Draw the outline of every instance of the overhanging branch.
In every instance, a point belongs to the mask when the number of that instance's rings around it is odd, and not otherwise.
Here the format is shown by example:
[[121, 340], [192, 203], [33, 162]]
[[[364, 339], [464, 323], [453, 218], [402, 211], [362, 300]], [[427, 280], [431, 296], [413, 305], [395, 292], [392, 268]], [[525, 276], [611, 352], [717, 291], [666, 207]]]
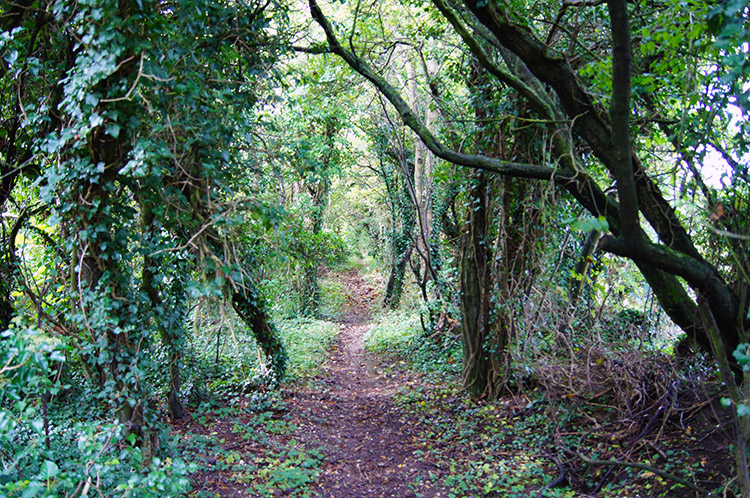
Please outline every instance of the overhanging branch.
[[373, 84], [389, 101], [394, 107], [406, 125], [410, 127], [420, 138], [428, 149], [438, 157], [455, 164], [518, 177], [542, 179], [552, 179], [556, 173], [553, 167], [500, 160], [480, 155], [464, 154], [445, 147], [420, 120], [401, 96], [398, 91], [380, 76], [364, 61], [350, 51], [343, 48], [336, 37], [332, 27], [320, 9], [316, 0], [309, 0], [312, 17], [323, 28], [332, 52], [340, 57], [353, 69]]

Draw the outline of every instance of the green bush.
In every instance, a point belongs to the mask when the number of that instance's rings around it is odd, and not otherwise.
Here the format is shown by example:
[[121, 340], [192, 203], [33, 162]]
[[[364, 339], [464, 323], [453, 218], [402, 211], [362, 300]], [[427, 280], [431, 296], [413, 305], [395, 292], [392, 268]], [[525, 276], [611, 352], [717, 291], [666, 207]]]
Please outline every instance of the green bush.
[[443, 375], [451, 375], [456, 374], [460, 371], [461, 361], [460, 343], [454, 335], [440, 334], [436, 337], [430, 338], [423, 332], [419, 314], [402, 311], [395, 311], [376, 318], [374, 326], [365, 334], [365, 348], [372, 352], [407, 360], [411, 368], [430, 374]]
[[177, 458], [154, 459], [145, 471], [142, 450], [132, 445], [133, 439], [123, 439], [123, 426], [96, 418], [96, 413], [88, 413], [85, 420], [80, 420], [79, 403], [69, 403], [65, 393], [72, 388], [53, 381], [55, 368], [66, 359], [64, 344], [51, 345], [45, 341], [40, 341], [41, 332], [25, 328], [12, 328], [3, 332], [0, 345], [0, 447], [3, 457], [3, 466], [0, 470], [0, 496], [11, 498], [52, 497], [65, 496], [172, 497], [184, 496], [189, 489], [188, 466]]

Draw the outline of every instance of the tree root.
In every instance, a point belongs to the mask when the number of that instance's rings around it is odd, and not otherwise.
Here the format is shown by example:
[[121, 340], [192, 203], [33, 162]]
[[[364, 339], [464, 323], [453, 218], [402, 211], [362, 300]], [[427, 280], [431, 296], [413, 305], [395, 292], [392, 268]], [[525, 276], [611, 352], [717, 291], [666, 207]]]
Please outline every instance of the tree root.
[[603, 460], [591, 459], [579, 453], [566, 450], [590, 465], [605, 466], [617, 466], [641, 469], [655, 474], [684, 486], [698, 493], [712, 497], [713, 493], [685, 479], [673, 474], [669, 473], [650, 465], [637, 462], [630, 462], [615, 460]]
[[567, 470], [563, 464], [559, 460], [553, 456], [548, 456], [548, 458], [554, 462], [558, 466], [559, 473], [557, 477], [542, 488], [534, 495], [534, 498], [543, 498], [545, 491], [552, 489], [561, 485], [567, 480]]

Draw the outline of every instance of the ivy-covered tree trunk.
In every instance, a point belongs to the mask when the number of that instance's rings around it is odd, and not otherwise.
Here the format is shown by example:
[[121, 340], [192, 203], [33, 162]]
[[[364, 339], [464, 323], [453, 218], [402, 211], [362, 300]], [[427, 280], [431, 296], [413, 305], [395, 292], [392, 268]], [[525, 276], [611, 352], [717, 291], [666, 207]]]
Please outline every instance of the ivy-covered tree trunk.
[[[73, 286], [79, 312], [84, 316], [95, 316], [99, 319], [94, 322], [86, 320], [80, 324], [91, 329], [87, 332], [94, 335], [95, 342], [103, 346], [92, 359], [98, 368], [102, 385], [109, 386], [118, 420], [125, 427], [126, 435], [134, 434], [138, 444], [147, 448], [147, 462], [152, 454], [151, 441], [145, 425], [142, 387], [134, 370], [138, 368], [139, 341], [141, 325], [137, 311], [124, 305], [116, 296], [129, 296], [122, 273], [118, 267], [119, 254], [127, 250], [126, 243], [117, 232], [119, 220], [113, 218], [112, 213], [118, 211], [112, 199], [115, 177], [127, 160], [128, 146], [124, 132], [121, 138], [114, 138], [101, 127], [92, 131], [92, 165], [103, 165], [103, 173], [99, 174], [97, 168], [90, 171], [91, 176], [79, 184], [81, 206], [92, 206], [78, 213], [77, 246], [74, 250], [73, 269]], [[121, 70], [127, 69], [129, 65], [124, 63]]]
[[[335, 114], [327, 114], [319, 120], [322, 143], [320, 145], [319, 156], [313, 163], [313, 167], [305, 171], [307, 188], [312, 201], [312, 211], [310, 217], [310, 230], [314, 248], [319, 242], [322, 231], [330, 186], [330, 176], [337, 160], [336, 137], [343, 125]], [[312, 254], [308, 254], [303, 263], [301, 293], [301, 311], [303, 315], [313, 317], [318, 315], [320, 306], [321, 296], [320, 286], [318, 278], [318, 268], [320, 257], [316, 250]]]
[[[189, 298], [182, 290], [182, 275], [173, 275], [173, 291], [170, 296], [171, 304], [164, 303], [161, 297], [154, 280], [155, 269], [165, 266], [164, 260], [158, 262], [154, 256], [145, 253], [143, 260], [143, 266], [141, 274], [141, 288], [148, 297], [152, 307], [157, 327], [169, 359], [168, 370], [167, 408], [170, 416], [173, 420], [183, 419], [184, 409], [180, 400], [181, 380], [180, 370], [182, 358], [181, 353], [183, 344], [181, 331], [185, 313], [180, 313], [170, 308], [184, 308], [184, 302]], [[155, 219], [152, 201], [148, 199], [140, 198], [142, 243], [146, 243], [156, 236], [154, 223]]]
[[412, 255], [414, 248], [414, 229], [416, 225], [416, 207], [410, 196], [407, 176], [411, 175], [413, 171], [413, 164], [402, 158], [404, 172], [401, 172], [391, 167], [390, 163], [382, 162], [381, 167], [381, 174], [386, 185], [391, 207], [391, 223], [392, 227], [391, 238], [391, 266], [383, 300], [383, 306], [394, 309], [399, 306], [403, 289], [406, 267]]
[[383, 301], [383, 306], [391, 309], [395, 309], [399, 306], [403, 292], [403, 288], [406, 271], [406, 266], [411, 257], [414, 248], [411, 237], [407, 237], [403, 233], [394, 235], [392, 244], [393, 250], [391, 266], [385, 290]]
[[[118, 64], [104, 79], [98, 78], [85, 98], [98, 104], [88, 109], [90, 120], [81, 124], [88, 146], [75, 148], [56, 174], [64, 213], [71, 222], [70, 230], [72, 238], [71, 285], [74, 304], [74, 323], [86, 345], [88, 361], [93, 365], [126, 436], [135, 436], [135, 443], [144, 450], [143, 466], [148, 466], [157, 448], [157, 441], [150, 432], [145, 415], [147, 400], [139, 373], [142, 348], [147, 343], [148, 328], [140, 311], [141, 301], [132, 291], [128, 277], [130, 254], [128, 227], [135, 215], [128, 200], [118, 190], [129, 181], [121, 172], [129, 159], [133, 138], [130, 118], [137, 115], [140, 109], [137, 103], [120, 98], [122, 88], [130, 87], [137, 77], [138, 63], [127, 40], [133, 41], [142, 35], [134, 25], [118, 24], [118, 20], [145, 13], [129, 1], [121, 0], [105, 9], [107, 22], [94, 25], [91, 32], [92, 42], [81, 49], [87, 52], [82, 61], [92, 54], [113, 56], [111, 51], [115, 45]], [[74, 68], [70, 75], [70, 80], [85, 86], [91, 76], [90, 68], [83, 64]]]
[[474, 172], [472, 176], [468, 204], [466, 227], [464, 232], [460, 270], [461, 310], [461, 336], [463, 356], [462, 380], [464, 386], [471, 396], [478, 397], [491, 393], [497, 393], [498, 387], [494, 384], [497, 377], [491, 374], [497, 362], [498, 354], [502, 355], [503, 351], [494, 350], [490, 346], [493, 330], [492, 296], [491, 255], [488, 245], [488, 211], [487, 172]]
[[222, 283], [224, 298], [231, 301], [234, 309], [253, 334], [255, 339], [270, 362], [274, 377], [272, 383], [277, 386], [283, 379], [286, 373], [287, 353], [267, 312], [265, 302], [248, 279], [246, 269], [238, 267], [237, 257], [228, 262], [225, 258], [223, 241], [212, 222], [207, 203], [213, 181], [202, 168], [201, 155], [213, 153], [196, 147], [193, 151], [188, 162], [188, 171], [189, 175], [182, 187], [182, 192], [187, 202], [186, 210], [190, 213], [189, 222], [181, 227], [181, 235], [193, 251], [193, 255], [200, 270], [204, 277]]
[[[310, 254], [304, 262], [301, 294], [300, 298], [301, 302], [301, 311], [304, 316], [313, 317], [317, 316], [319, 312], [321, 297], [320, 284], [318, 278], [318, 254]], [[308, 190], [312, 198], [311, 231], [313, 241], [317, 241], [322, 231], [328, 191], [328, 178], [320, 178], [317, 183], [308, 185]]]

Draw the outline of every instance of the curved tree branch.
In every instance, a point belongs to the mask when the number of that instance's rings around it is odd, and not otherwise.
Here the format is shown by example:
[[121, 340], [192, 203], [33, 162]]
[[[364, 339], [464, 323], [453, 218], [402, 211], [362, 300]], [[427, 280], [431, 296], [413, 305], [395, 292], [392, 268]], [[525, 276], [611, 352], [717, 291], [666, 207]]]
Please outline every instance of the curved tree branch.
[[[665, 312], [705, 349], [708, 345], [705, 331], [696, 325], [696, 306], [675, 275], [679, 275], [705, 293], [720, 324], [728, 349], [733, 350], [737, 343], [737, 333], [733, 319], [736, 315], [737, 299], [716, 270], [702, 258], [676, 217], [674, 210], [661, 194], [658, 188], [645, 174], [632, 150], [627, 155], [635, 183], [637, 198], [648, 202], [631, 202], [631, 208], [639, 209], [655, 229], [664, 245], [649, 243], [637, 224], [638, 237], [618, 238], [624, 235], [619, 204], [604, 193], [589, 175], [575, 167], [572, 147], [567, 136], [554, 143], [563, 166], [556, 169], [535, 165], [502, 161], [484, 156], [462, 154], [447, 148], [429, 131], [395, 89], [363, 60], [341, 46], [331, 26], [314, 0], [309, 0], [312, 16], [323, 28], [332, 52], [341, 57], [350, 67], [370, 81], [393, 105], [406, 125], [410, 127], [436, 156], [460, 166], [487, 170], [504, 175], [552, 180], [567, 189], [581, 205], [596, 216], [605, 216], [614, 236], [604, 237], [601, 249], [632, 259], [653, 287]], [[476, 40], [466, 42], [491, 69], [486, 70], [521, 92], [525, 89], [533, 105], [551, 101], [539, 94], [542, 84], [549, 85], [559, 99], [568, 116], [574, 116], [573, 126], [610, 171], [612, 171], [612, 133], [608, 120], [580, 85], [571, 69], [563, 60], [548, 53], [547, 48], [532, 36], [529, 31], [511, 23], [501, 14], [467, 1], [467, 5], [505, 48], [511, 58], [520, 59], [512, 65], [519, 72], [512, 74], [501, 69], [484, 54]], [[467, 40], [473, 40], [456, 16], [452, 16], [458, 31]], [[536, 107], [541, 114], [553, 113], [551, 117], [560, 116], [553, 105]], [[626, 88], [619, 88], [618, 95], [628, 97], [623, 103], [629, 113], [629, 83]], [[439, 8], [448, 8], [444, 0], [433, 0]], [[629, 126], [627, 114], [624, 123], [617, 124], [620, 128]], [[616, 77], [620, 77], [624, 70], [618, 69]], [[561, 135], [559, 129], [552, 135]]]
[[420, 120], [401, 96], [398, 91], [374, 71], [367, 63], [351, 52], [342, 47], [335, 35], [332, 27], [320, 9], [316, 0], [309, 0], [310, 9], [313, 17], [324, 30], [332, 52], [341, 57], [347, 64], [377, 87], [391, 103], [407, 126], [414, 130], [427, 147], [437, 156], [447, 161], [460, 165], [518, 177], [542, 179], [551, 179], [555, 174], [555, 169], [551, 167], [495, 159], [480, 155], [464, 154], [445, 147]]
[[[518, 56], [541, 81], [551, 86], [569, 117], [575, 117], [573, 127], [592, 149], [593, 153], [609, 171], [613, 173], [612, 138], [611, 125], [600, 105], [592, 100], [592, 96], [579, 81], [574, 71], [562, 57], [556, 55], [524, 26], [511, 22], [499, 3], [474, 0], [465, 0], [464, 5], [483, 24], [488, 28], [502, 45]], [[661, 193], [658, 187], [646, 174], [637, 156], [632, 155], [633, 172], [640, 210], [665, 244], [697, 259], [702, 260], [690, 237], [677, 218], [674, 210]]]

